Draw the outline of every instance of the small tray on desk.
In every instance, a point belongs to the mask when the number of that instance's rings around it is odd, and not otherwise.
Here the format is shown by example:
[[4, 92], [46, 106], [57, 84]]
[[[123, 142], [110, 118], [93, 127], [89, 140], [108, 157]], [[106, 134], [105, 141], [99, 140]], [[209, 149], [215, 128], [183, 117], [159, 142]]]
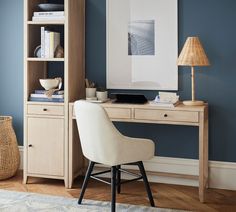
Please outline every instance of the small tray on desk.
[[91, 99], [87, 99], [85, 100], [93, 103], [104, 103], [109, 101], [110, 99], [109, 98], [105, 100], [99, 100]]

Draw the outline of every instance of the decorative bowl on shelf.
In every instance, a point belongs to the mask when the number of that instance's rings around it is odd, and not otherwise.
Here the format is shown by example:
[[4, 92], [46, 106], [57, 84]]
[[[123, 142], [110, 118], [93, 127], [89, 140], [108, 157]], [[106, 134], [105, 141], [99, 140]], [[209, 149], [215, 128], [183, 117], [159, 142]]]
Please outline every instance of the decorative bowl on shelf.
[[42, 4], [38, 4], [39, 9], [43, 11], [64, 11], [64, 4], [60, 4], [46, 3], [40, 3]]
[[39, 79], [41, 86], [46, 90], [54, 89], [58, 87], [60, 82], [60, 80], [58, 79]]

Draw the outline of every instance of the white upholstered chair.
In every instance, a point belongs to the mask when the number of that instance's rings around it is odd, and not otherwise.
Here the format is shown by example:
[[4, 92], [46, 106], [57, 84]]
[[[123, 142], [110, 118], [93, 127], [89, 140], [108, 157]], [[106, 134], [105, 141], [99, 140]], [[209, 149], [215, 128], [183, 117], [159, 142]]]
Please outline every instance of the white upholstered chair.
[[[83, 155], [90, 161], [82, 187], [82, 188], [78, 203], [81, 204], [88, 181], [90, 177], [105, 182], [97, 177], [98, 174], [109, 172], [111, 171], [111, 186], [112, 200], [111, 211], [115, 211], [116, 187], [119, 194], [120, 192], [120, 185], [127, 181], [121, 182], [121, 172], [124, 171], [121, 167], [121, 165], [138, 165], [141, 175], [137, 175], [137, 178], [128, 181], [131, 181], [143, 179], [150, 202], [151, 206], [155, 206], [150, 188], [142, 161], [151, 159], [154, 155], [155, 146], [153, 141], [148, 139], [131, 138], [123, 135], [118, 131], [110, 120], [105, 110], [100, 105], [87, 102], [83, 100], [75, 101], [74, 107], [81, 144]], [[111, 167], [111, 170], [101, 172], [92, 174], [95, 163], [103, 164]], [[136, 175], [133, 172], [132, 175]]]

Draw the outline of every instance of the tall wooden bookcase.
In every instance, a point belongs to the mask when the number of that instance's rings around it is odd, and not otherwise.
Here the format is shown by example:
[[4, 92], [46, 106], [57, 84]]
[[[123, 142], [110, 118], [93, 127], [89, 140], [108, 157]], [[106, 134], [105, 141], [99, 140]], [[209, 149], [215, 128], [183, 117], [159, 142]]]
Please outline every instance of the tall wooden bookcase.
[[[84, 82], [85, 75], [84, 70], [85, 28], [85, 0], [58, 0], [58, 3], [64, 3], [65, 21], [43, 21], [38, 22], [32, 21], [33, 12], [37, 11], [37, 5], [40, 3], [55, 3], [55, 1], [47, 0], [24, 0], [24, 177], [23, 181], [26, 183], [29, 176], [38, 177], [60, 179], [64, 180], [66, 188], [68, 185], [68, 177], [69, 173], [68, 162], [69, 158], [68, 137], [68, 115], [69, 103], [79, 99], [84, 98], [85, 93]], [[34, 57], [34, 50], [41, 42], [41, 26], [58, 28], [63, 33], [61, 44], [64, 48], [64, 58], [38, 58]], [[45, 78], [55, 77], [59, 75], [63, 78], [64, 94], [64, 103], [60, 103], [52, 102], [48, 103], [44, 102], [33, 102], [29, 101], [29, 96], [37, 89], [42, 89], [38, 79]]]

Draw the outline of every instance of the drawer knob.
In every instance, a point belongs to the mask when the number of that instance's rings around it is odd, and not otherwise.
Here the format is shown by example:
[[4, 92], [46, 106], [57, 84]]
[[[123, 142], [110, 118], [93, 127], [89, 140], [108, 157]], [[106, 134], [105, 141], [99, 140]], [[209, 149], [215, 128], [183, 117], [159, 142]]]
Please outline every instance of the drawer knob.
[[168, 117], [168, 115], [166, 114], [164, 114], [164, 117]]
[[43, 111], [47, 111], [46, 107], [45, 109], [44, 107]]
[[28, 147], [32, 147], [32, 144], [29, 144]]

